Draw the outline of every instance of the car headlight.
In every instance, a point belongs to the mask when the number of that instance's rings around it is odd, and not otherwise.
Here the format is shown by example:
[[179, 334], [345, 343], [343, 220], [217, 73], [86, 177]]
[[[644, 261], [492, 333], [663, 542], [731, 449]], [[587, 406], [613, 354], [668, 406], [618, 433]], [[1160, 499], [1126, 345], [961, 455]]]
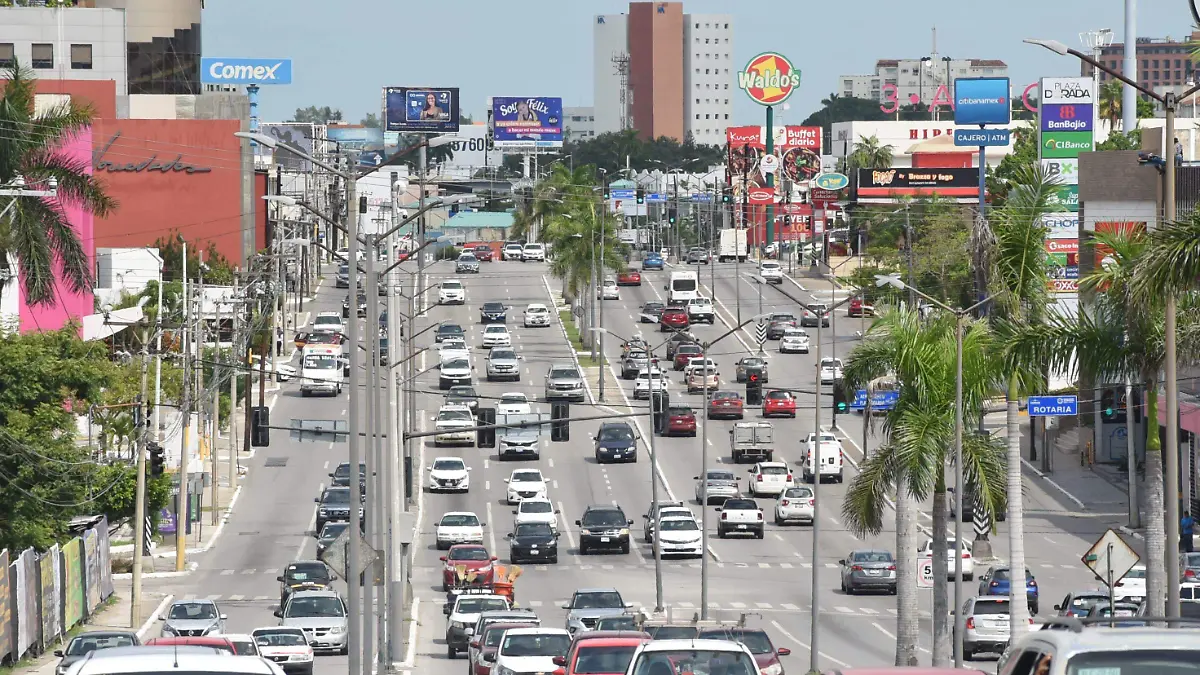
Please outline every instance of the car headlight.
[[593, 532], [587, 529], [583, 529], [582, 531], [581, 529], [581, 535], [586, 536], [592, 536]]
[[161, 632], [161, 635], [169, 637], [178, 635], [177, 631], [172, 627], [168, 625], [164, 625]]
[[780, 675], [783, 671], [781, 664], [775, 663], [765, 668], [760, 671], [762, 675]]
[[624, 528], [619, 531], [619, 536], [629, 536], [630, 532], [628, 528]]
[[514, 671], [504, 666], [502, 666], [497, 669], [497, 675], [515, 675]]
[[205, 630], [204, 635], [210, 635], [219, 632], [220, 626], [217, 624], [213, 624]]
[[310, 650], [309, 652], [302, 654], [295, 654], [290, 656], [289, 660], [295, 662], [309, 662], [313, 660], [313, 654]]
[[343, 626], [335, 626], [330, 629], [330, 634], [341, 634], [346, 632], [346, 628]]

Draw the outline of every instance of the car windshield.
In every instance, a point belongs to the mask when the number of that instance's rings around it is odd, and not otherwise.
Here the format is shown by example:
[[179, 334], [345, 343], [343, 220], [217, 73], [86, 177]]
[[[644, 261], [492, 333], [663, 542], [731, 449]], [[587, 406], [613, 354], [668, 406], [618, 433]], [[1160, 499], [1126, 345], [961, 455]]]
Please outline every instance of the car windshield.
[[[638, 630], [637, 620], [632, 616], [624, 615], [612, 617], [605, 617], [598, 620], [596, 624], [596, 630]], [[610, 672], [625, 672], [622, 670], [618, 670]]]
[[1010, 608], [1008, 599], [983, 600], [977, 599], [974, 605], [973, 615], [1006, 615], [1010, 613]]
[[[349, 478], [350, 472], [350, 466], [347, 462], [339, 465], [335, 468], [334, 477], [345, 480]], [[365, 476], [366, 468], [365, 463], [360, 463], [360, 477]]]
[[475, 260], [474, 255], [467, 253], [465, 253], [460, 255], [458, 262], [474, 262]]
[[781, 267], [778, 263], [770, 262], [764, 262], [760, 264], [762, 269], [777, 269]]
[[826, 358], [821, 360], [821, 365], [823, 368], [840, 367], [841, 365], [840, 360]]
[[543, 478], [539, 471], [533, 470], [535, 471], [517, 471], [512, 474], [510, 482], [543, 482]]
[[486, 611], [499, 611], [508, 609], [508, 602], [502, 598], [474, 597], [461, 595], [454, 610], [458, 613], [465, 614], [477, 614]]
[[584, 592], [576, 593], [571, 606], [574, 609], [615, 609], [624, 608], [624, 603], [619, 593], [612, 591], [598, 591], [594, 592]]
[[615, 425], [602, 427], [599, 434], [599, 440], [604, 441], [633, 441], [633, 431], [626, 426], [619, 426]]
[[853, 554], [852, 561], [862, 563], [884, 563], [893, 562], [893, 558], [890, 552], [866, 551], [868, 552], [857, 552]]
[[757, 505], [754, 501], [743, 499], [727, 499], [723, 505], [722, 510], [757, 510]]
[[748, 358], [742, 360], [742, 366], [747, 368], [756, 367], [760, 367], [766, 364], [763, 359], [755, 358]]
[[[1011, 571], [1007, 568], [996, 569], [993, 575], [993, 579], [1006, 581], [1011, 579]], [[1032, 574], [1029, 570], [1026, 570], [1026, 580], [1034, 578]]]
[[[516, 356], [515, 351], [509, 350], [493, 350], [491, 353], [489, 358], [494, 361], [501, 360], [516, 360]], [[501, 402], [514, 402], [510, 400], [507, 401], [502, 397]]]
[[450, 396], [459, 397], [466, 397], [473, 398], [477, 396], [476, 392], [470, 386], [456, 386], [451, 388], [448, 392]]
[[735, 481], [734, 473], [725, 471], [710, 471], [707, 475], [708, 480], [713, 481]]
[[1132, 568], [1124, 575], [1123, 580], [1134, 579], [1146, 579], [1146, 568], [1138, 566]]
[[338, 357], [333, 354], [310, 354], [305, 356], [303, 363], [303, 367], [307, 369], [319, 370], [334, 369], [338, 368]]
[[1072, 599], [1071, 606], [1074, 608], [1089, 608], [1100, 602], [1105, 600], [1105, 597], [1097, 595], [1093, 596], [1083, 595], [1085, 596], [1077, 596]]
[[760, 469], [760, 473], [764, 475], [777, 476], [786, 476], [789, 472], [787, 468], [782, 466], [762, 466]]
[[326, 581], [330, 580], [330, 573], [328, 567], [323, 563], [306, 563], [304, 564], [292, 564], [287, 567], [284, 574], [285, 578], [296, 581]]
[[461, 290], [463, 287], [461, 283], [457, 281], [447, 281], [442, 283], [442, 288], [448, 290]]
[[291, 618], [322, 617], [341, 617], [346, 614], [341, 599], [335, 596], [298, 597], [294, 595], [287, 605], [286, 617]]
[[340, 325], [342, 321], [340, 317], [336, 315], [321, 315], [316, 318], [316, 325]]
[[[632, 675], [682, 675], [687, 672], [696, 675], [756, 675], [759, 671], [755, 661], [741, 651], [734, 651], [693, 649], [666, 652], [662, 651], [649, 651], [641, 653], [633, 667]], [[660, 632], [655, 639], [664, 639]]]
[[643, 311], [647, 312], [654, 311], [661, 311], [665, 306], [661, 303], [651, 302], [653, 303], [646, 303], [643, 307]]
[[1194, 675], [1200, 672], [1200, 650], [1192, 649], [1135, 649], [1115, 645], [1113, 649], [1101, 649], [1080, 653], [1070, 658], [1065, 671], [1066, 675]]
[[676, 406], [669, 406], [669, 414], [675, 416], [689, 416], [694, 414], [690, 407]]
[[490, 325], [485, 329], [485, 333], [495, 333], [499, 334], [508, 332], [506, 327], [502, 325]]
[[688, 519], [672, 519], [660, 521], [662, 531], [696, 531], [699, 529], [694, 520]]
[[793, 398], [792, 393], [785, 391], [773, 391], [768, 393], [767, 398], [775, 400], [789, 400]]
[[496, 302], [485, 302], [482, 306], [482, 310], [486, 312], [495, 312], [502, 311], [505, 309], [503, 304]]
[[526, 313], [535, 314], [540, 314], [549, 312], [547, 307], [541, 306], [530, 306], [526, 308]]
[[476, 527], [480, 525], [478, 517], [472, 514], [447, 514], [441, 520], [440, 525], [446, 527]]
[[451, 369], [452, 370], [459, 369], [468, 370], [470, 366], [469, 362], [464, 359], [454, 359], [447, 362], [442, 366], [443, 370]]
[[65, 653], [69, 656], [79, 656], [94, 651], [108, 648], [133, 646], [137, 644], [133, 635], [117, 634], [98, 634], [96, 635], [85, 635], [74, 638], [70, 643]]
[[516, 536], [520, 537], [531, 536], [548, 536], [552, 534], [552, 529], [548, 523], [521, 523], [516, 526], [515, 531]]
[[635, 360], [646, 360], [647, 356], [646, 352], [642, 351], [630, 351], [627, 356], [628, 359]]
[[572, 672], [581, 675], [611, 673], [624, 673], [628, 667], [636, 647], [631, 645], [629, 646], [584, 646], [577, 649], [577, 657], [572, 668]]
[[342, 522], [335, 523], [326, 523], [322, 530], [321, 530], [319, 538], [329, 540], [336, 539], [348, 527], [348, 523]]
[[449, 471], [464, 470], [465, 466], [462, 460], [454, 459], [439, 459], [434, 462], [433, 470], [438, 471]]
[[810, 489], [801, 487], [795, 487], [793, 488], [788, 488], [785, 492], [783, 496], [787, 498], [801, 499], [804, 498], [812, 498], [812, 493]]
[[523, 501], [518, 508], [521, 513], [535, 513], [540, 514], [553, 512], [553, 507], [549, 502], [539, 501]]
[[712, 395], [712, 399], [723, 400], [739, 399], [741, 397], [735, 392], [722, 391], [716, 392]]
[[550, 375], [551, 379], [579, 379], [578, 372], [573, 368], [556, 368], [551, 371]]
[[259, 646], [268, 647], [291, 646], [306, 646], [308, 642], [303, 633], [298, 631], [256, 631], [254, 634], [255, 641]]
[[468, 421], [473, 420], [473, 416], [471, 412], [467, 410], [461, 410], [455, 409], [453, 410], [444, 410], [439, 412], [438, 417], [438, 421]]
[[486, 549], [479, 547], [458, 547], [451, 550], [447, 559], [454, 561], [488, 561], [490, 557]]
[[592, 510], [585, 513], [581, 521], [584, 527], [623, 527], [627, 526], [627, 519], [622, 512], [615, 510]]
[[332, 489], [327, 489], [322, 500], [322, 503], [329, 504], [350, 504], [350, 491], [347, 489]]
[[561, 656], [565, 655], [570, 646], [571, 638], [569, 634], [562, 633], [548, 634], [520, 634], [514, 635], [510, 633], [505, 635], [500, 651], [503, 655], [512, 657]]
[[703, 630], [700, 634], [700, 639], [715, 639], [730, 640], [742, 643], [754, 654], [772, 654], [775, 650], [765, 631], [757, 630], [719, 629], [717, 630]]
[[506, 394], [501, 396], [500, 403], [511, 404], [528, 403], [528, 398], [523, 394]]
[[456, 334], [460, 335], [464, 333], [462, 327], [456, 324], [444, 324], [438, 327], [438, 333], [445, 334]]

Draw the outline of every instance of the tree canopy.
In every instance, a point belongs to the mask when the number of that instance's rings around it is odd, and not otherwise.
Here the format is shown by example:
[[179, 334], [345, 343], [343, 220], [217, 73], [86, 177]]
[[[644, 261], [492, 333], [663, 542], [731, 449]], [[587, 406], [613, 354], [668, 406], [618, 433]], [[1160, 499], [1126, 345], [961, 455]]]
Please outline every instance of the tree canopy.
[[306, 108], [297, 108], [294, 113], [290, 121], [299, 123], [322, 124], [327, 124], [330, 122], [343, 122], [343, 114], [341, 110], [332, 108], [328, 106], [319, 107], [315, 106], [309, 106]]
[[711, 166], [725, 163], [724, 145], [709, 145], [697, 144], [690, 136], [682, 142], [664, 136], [650, 140], [640, 138], [635, 130], [599, 134], [582, 141], [566, 141], [558, 157], [561, 161], [579, 166], [590, 164], [605, 171], [612, 179], [627, 166], [634, 171], [644, 171], [680, 169], [686, 172], [702, 172]]

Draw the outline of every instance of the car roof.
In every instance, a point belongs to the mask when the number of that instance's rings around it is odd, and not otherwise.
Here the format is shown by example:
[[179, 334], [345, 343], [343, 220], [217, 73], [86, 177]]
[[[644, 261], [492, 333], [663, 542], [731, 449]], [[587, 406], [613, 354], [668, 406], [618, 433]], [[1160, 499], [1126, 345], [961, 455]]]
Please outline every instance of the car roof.
[[1100, 625], [1091, 625], [1078, 632], [1067, 630], [1045, 630], [1028, 633], [1014, 644], [1014, 650], [1029, 645], [1050, 645], [1056, 658], [1069, 659], [1072, 655], [1083, 652], [1105, 652], [1143, 649], [1166, 650], [1194, 650], [1200, 648], [1200, 630], [1173, 629], [1166, 633], [1160, 628], [1137, 626], [1110, 628]]
[[247, 657], [234, 657], [225, 652], [210, 648], [195, 649], [166, 646], [153, 647], [139, 646], [114, 648], [90, 652], [82, 661], [75, 672], [85, 675], [96, 675], [113, 672], [115, 665], [111, 659], [123, 658], [118, 670], [125, 673], [150, 673], [179, 672], [230, 673], [272, 675], [278, 671], [266, 659]]
[[763, 461], [758, 463], [759, 466], [764, 467], [773, 467], [777, 468], [780, 467], [787, 468], [786, 462], [774, 461]]
[[619, 594], [619, 591], [614, 587], [591, 587], [589, 588], [580, 588], [575, 590], [573, 594], [593, 593], [610, 592]]
[[642, 652], [707, 651], [722, 651], [743, 653], [749, 650], [740, 643], [729, 640], [703, 639], [669, 639], [665, 640], [657, 640], [646, 643], [642, 646]]
[[630, 646], [636, 646], [653, 639], [651, 635], [643, 631], [617, 630], [604, 630], [600, 631], [591, 631], [580, 634], [575, 638], [576, 648], [584, 648], [586, 643], [586, 647], [590, 648], [599, 647]]
[[307, 590], [303, 591], [296, 591], [291, 594], [289, 600], [292, 599], [306, 597], [335, 597], [340, 599], [340, 594], [332, 590]]
[[507, 631], [506, 635], [571, 635], [566, 629], [559, 628], [543, 627], [539, 627], [515, 628]]
[[449, 512], [445, 512], [442, 517], [444, 518], [447, 516], [464, 516], [468, 515], [478, 517], [476, 513], [468, 511], [451, 511]]
[[618, 505], [612, 504], [596, 504], [585, 507], [584, 512], [607, 511], [617, 511], [624, 513], [623, 508]]

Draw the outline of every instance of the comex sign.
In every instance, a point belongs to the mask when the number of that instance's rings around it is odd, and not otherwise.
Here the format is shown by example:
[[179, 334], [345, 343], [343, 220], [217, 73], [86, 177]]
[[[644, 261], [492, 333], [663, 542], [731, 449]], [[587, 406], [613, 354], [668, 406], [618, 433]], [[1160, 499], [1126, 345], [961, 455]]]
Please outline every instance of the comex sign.
[[217, 58], [201, 58], [201, 78], [203, 83], [218, 84], [267, 85], [291, 84], [292, 79], [292, 63], [290, 59]]

